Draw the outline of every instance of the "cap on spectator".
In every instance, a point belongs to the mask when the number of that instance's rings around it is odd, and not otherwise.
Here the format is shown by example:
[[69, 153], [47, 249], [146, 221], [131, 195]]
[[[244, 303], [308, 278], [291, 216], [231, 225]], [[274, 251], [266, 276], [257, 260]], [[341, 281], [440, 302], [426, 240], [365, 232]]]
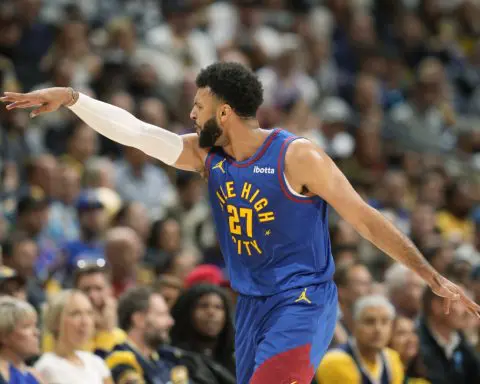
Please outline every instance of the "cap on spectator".
[[48, 206], [48, 200], [45, 195], [42, 189], [38, 187], [31, 187], [19, 196], [17, 204], [17, 214], [20, 215], [24, 213], [42, 209]]
[[185, 284], [186, 288], [190, 288], [194, 285], [201, 283], [208, 283], [219, 286], [229, 286], [229, 282], [225, 278], [220, 268], [214, 265], [209, 265], [201, 265], [197, 267], [187, 276], [185, 280]]
[[86, 190], [81, 193], [76, 202], [76, 206], [77, 210], [81, 210], [100, 209], [104, 208], [104, 205], [100, 198], [99, 194], [93, 190]]
[[22, 284], [22, 285], [26, 283], [26, 280], [18, 274], [15, 270], [10, 268], [6, 266], [0, 266], [0, 285], [5, 282], [10, 281], [16, 281], [20, 284]]
[[350, 109], [346, 102], [339, 98], [334, 97], [330, 97], [325, 99], [321, 106], [318, 112], [322, 122], [327, 123], [343, 123], [347, 122], [350, 116]]

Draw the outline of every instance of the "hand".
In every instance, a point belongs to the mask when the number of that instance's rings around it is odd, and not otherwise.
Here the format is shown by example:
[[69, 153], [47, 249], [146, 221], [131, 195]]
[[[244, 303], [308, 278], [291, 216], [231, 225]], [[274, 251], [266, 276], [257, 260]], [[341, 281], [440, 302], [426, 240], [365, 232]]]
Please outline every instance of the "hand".
[[450, 306], [452, 301], [460, 301], [466, 308], [469, 312], [475, 316], [480, 318], [480, 306], [476, 304], [473, 300], [469, 298], [461, 288], [439, 274], [434, 275], [429, 284], [433, 292], [437, 295], [445, 299], [444, 304], [444, 309], [446, 314], [449, 314]]
[[37, 107], [29, 114], [32, 118], [44, 113], [49, 113], [57, 110], [62, 106], [67, 104], [73, 101], [73, 97], [71, 89], [67, 88], [56, 87], [54, 88], [49, 88], [23, 94], [21, 93], [5, 92], [3, 97], [0, 98], [0, 101], [7, 103], [7, 110], [32, 108], [30, 107]]

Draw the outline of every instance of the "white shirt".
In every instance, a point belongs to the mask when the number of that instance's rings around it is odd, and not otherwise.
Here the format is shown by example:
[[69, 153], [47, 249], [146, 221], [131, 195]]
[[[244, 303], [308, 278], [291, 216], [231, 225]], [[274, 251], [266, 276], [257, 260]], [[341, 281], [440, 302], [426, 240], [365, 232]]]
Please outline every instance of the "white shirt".
[[104, 380], [111, 376], [110, 372], [104, 361], [100, 358], [92, 353], [80, 351], [76, 351], [76, 356], [82, 361], [83, 366], [77, 365], [53, 353], [45, 353], [35, 365], [35, 369], [39, 371], [47, 384], [103, 384]]

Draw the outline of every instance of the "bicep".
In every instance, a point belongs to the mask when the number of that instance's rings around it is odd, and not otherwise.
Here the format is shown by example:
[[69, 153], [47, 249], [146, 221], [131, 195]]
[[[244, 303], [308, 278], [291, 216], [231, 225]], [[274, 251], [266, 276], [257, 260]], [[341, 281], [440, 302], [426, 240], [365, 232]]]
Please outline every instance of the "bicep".
[[178, 159], [174, 164], [176, 168], [188, 171], [193, 171], [200, 172], [204, 169], [205, 160], [208, 154], [207, 150], [203, 149], [199, 147], [198, 138], [197, 134], [187, 134], [181, 136], [183, 143], [183, 149]]

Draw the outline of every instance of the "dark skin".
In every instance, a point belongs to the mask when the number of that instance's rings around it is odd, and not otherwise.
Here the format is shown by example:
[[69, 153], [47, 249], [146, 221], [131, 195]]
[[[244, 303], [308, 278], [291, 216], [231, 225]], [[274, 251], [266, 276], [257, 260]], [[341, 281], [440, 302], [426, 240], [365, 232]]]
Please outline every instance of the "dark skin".
[[[404, 264], [423, 278], [436, 294], [444, 298], [444, 309], [447, 314], [452, 301], [459, 301], [473, 314], [480, 317], [480, 307], [466, 295], [462, 289], [439, 274], [425, 259], [413, 243], [379, 212], [367, 204], [353, 188], [345, 176], [325, 152], [308, 140], [298, 139], [291, 143], [286, 151], [285, 175], [289, 183], [296, 192], [301, 193], [308, 190], [310, 194], [317, 195], [328, 203], [365, 238], [394, 259]], [[248, 119], [238, 116], [232, 107], [214, 95], [209, 88], [202, 88], [197, 91], [190, 116], [198, 133], [183, 135], [183, 151], [174, 165], [176, 168], [204, 173], [204, 164], [209, 149], [200, 148], [198, 136], [201, 132], [206, 121], [214, 117], [223, 132], [214, 144], [221, 147], [226, 153], [238, 161], [243, 161], [252, 156], [265, 140], [270, 132], [259, 127], [258, 121], [254, 118]], [[31, 117], [54, 111], [63, 106], [74, 105], [79, 95], [70, 88], [49, 88], [25, 94], [7, 93], [0, 100], [8, 104], [6, 109], [11, 110], [18, 108], [34, 108]]]

